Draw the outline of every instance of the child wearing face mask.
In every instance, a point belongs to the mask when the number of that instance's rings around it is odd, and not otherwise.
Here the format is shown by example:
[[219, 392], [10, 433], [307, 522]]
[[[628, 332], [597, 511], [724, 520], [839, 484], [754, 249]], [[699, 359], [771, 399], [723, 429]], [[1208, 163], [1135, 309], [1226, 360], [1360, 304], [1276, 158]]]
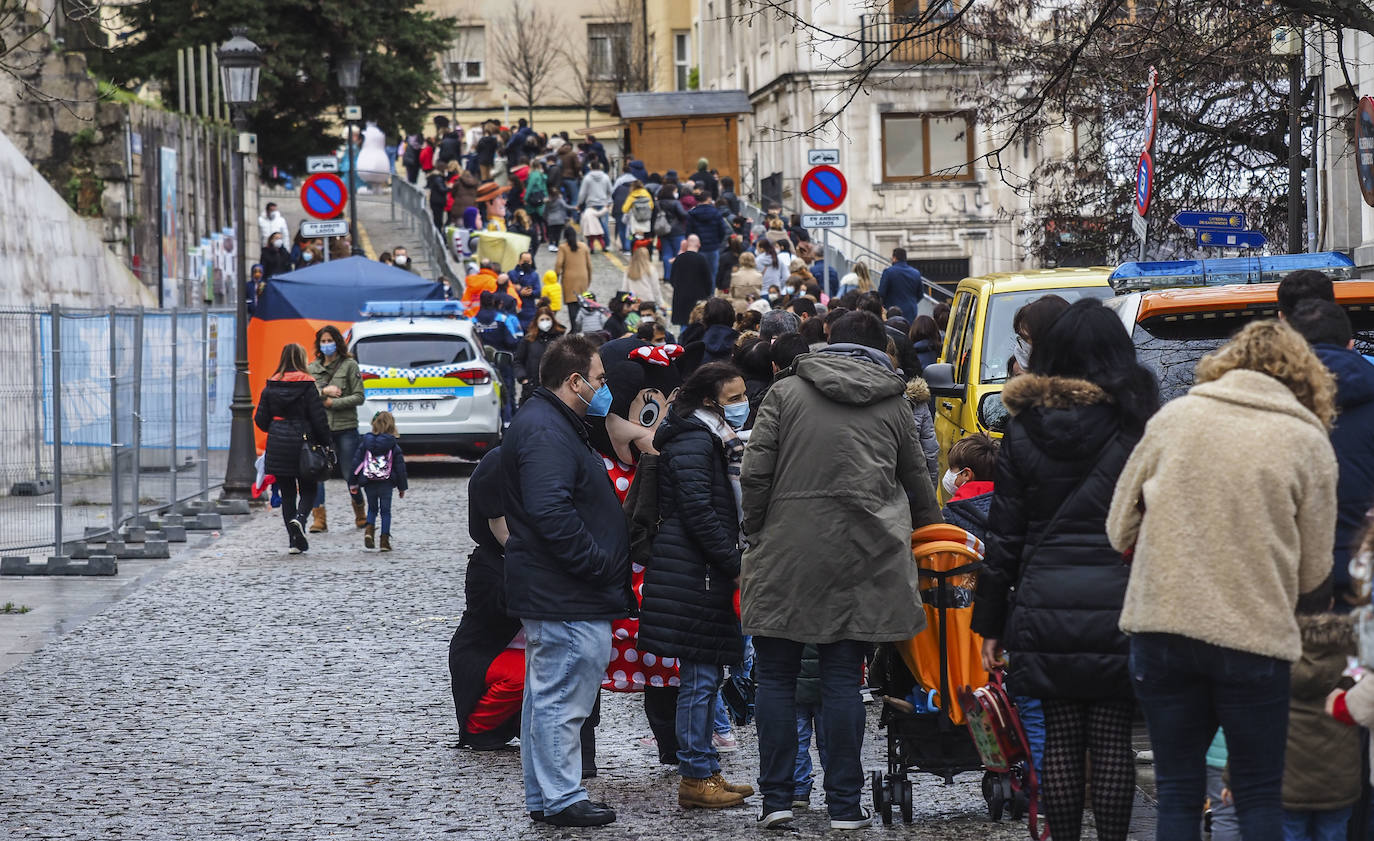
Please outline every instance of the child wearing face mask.
[[[950, 448], [948, 459], [949, 467], [942, 476], [941, 489], [947, 500], [943, 513], [946, 524], [958, 526], [980, 540], [986, 540], [990, 507], [993, 495], [995, 469], [1000, 443], [982, 432], [961, 439]], [[1013, 696], [1014, 701], [1026, 732], [1037, 773], [1041, 774], [1045, 734], [1043, 711], [1039, 700], [1023, 696]]]

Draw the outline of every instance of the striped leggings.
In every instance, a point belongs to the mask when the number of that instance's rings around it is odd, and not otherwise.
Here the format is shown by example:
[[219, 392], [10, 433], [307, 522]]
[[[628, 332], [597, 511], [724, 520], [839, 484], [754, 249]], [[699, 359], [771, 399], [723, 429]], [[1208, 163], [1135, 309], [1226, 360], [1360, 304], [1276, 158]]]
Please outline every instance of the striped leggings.
[[1088, 761], [1090, 756], [1092, 805], [1098, 837], [1101, 841], [1126, 841], [1134, 799], [1135, 769], [1132, 736], [1134, 702], [1126, 700], [1087, 701], [1043, 700], [1046, 733], [1042, 787], [1042, 809], [1055, 841], [1077, 841], [1081, 835]]

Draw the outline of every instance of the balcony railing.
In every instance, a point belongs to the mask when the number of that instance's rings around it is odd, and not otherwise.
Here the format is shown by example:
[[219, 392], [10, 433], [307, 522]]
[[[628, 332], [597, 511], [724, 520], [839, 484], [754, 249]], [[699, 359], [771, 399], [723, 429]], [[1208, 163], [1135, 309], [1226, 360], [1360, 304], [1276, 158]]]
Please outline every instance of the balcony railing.
[[895, 17], [889, 14], [870, 14], [861, 16], [861, 41], [864, 61], [897, 64], [963, 64], [974, 60], [976, 52], [968, 35], [956, 22], [950, 23], [944, 18]]

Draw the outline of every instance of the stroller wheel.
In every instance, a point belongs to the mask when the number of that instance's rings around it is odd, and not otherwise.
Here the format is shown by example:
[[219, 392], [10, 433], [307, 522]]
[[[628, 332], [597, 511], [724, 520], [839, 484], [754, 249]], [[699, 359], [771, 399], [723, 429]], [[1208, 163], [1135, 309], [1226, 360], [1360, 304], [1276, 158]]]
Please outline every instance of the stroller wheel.
[[881, 815], [886, 811], [890, 816], [890, 805], [888, 801], [883, 772], [874, 770], [871, 774], [871, 788], [874, 812]]
[[1024, 791], [1016, 791], [1013, 796], [1010, 802], [1010, 817], [1014, 820], [1018, 821], [1024, 818], [1028, 812], [1028, 798]]
[[997, 773], [989, 771], [984, 774], [982, 782], [982, 793], [988, 807], [990, 819], [995, 822], [1000, 821], [1005, 807], [1005, 799], [1002, 793], [1000, 777]]
[[910, 824], [913, 820], [913, 787], [910, 780], [903, 776], [896, 781], [899, 792], [898, 800], [903, 823]]

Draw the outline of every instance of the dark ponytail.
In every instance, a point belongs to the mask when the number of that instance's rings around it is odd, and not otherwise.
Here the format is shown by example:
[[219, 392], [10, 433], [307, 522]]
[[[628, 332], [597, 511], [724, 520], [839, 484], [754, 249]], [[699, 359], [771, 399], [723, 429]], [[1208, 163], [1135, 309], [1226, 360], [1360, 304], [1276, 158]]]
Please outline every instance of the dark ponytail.
[[[724, 412], [718, 405], [721, 388], [731, 379], [744, 377], [739, 369], [729, 362], [713, 362], [701, 366], [691, 373], [683, 383], [673, 403], [673, 409], [679, 416], [686, 417], [699, 409], [705, 409], [720, 417], [721, 421], [725, 421]], [[707, 400], [718, 402], [716, 406], [707, 406]]]

